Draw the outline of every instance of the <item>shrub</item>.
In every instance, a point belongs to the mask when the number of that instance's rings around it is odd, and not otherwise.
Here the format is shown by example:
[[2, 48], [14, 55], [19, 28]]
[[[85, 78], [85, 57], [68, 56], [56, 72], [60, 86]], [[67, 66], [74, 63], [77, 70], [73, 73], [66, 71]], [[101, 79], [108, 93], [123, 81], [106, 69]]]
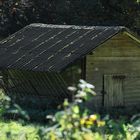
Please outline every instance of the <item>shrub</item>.
[[2, 117], [2, 116], [6, 111], [9, 107], [10, 105], [10, 101], [11, 101], [9, 97], [4, 94], [3, 90], [0, 90], [0, 117]]
[[140, 137], [140, 119], [135, 119], [138, 120], [130, 123], [132, 124], [126, 123], [126, 121], [122, 119], [120, 120], [111, 120], [107, 114], [103, 119], [98, 113], [92, 114], [91, 114], [89, 110], [84, 106], [84, 102], [91, 99], [91, 96], [96, 95], [95, 91], [94, 93], [94, 86], [88, 83], [83, 80], [80, 80], [80, 84], [79, 82], [77, 89], [76, 87], [69, 87], [68, 89], [72, 91], [73, 96], [73, 100], [70, 104], [66, 98], [63, 104], [63, 110], [59, 112], [56, 113], [55, 116], [47, 116], [53, 120], [54, 124], [46, 129], [45, 130], [43, 134], [46, 137], [42, 137], [49, 140], [84, 140], [105, 140], [103, 139], [112, 140], [130, 140], [139, 139]]
[[[42, 125], [38, 125], [25, 122], [20, 123], [22, 122], [8, 121], [0, 120], [0, 140], [18, 140], [16, 139], [23, 140], [139, 140], [140, 138], [140, 114], [133, 116], [132, 118], [129, 122], [122, 118], [123, 119], [111, 119], [108, 114], [104, 117], [101, 117], [98, 113], [91, 114], [91, 112], [85, 107], [84, 102], [91, 99], [91, 96], [96, 95], [95, 91], [94, 93], [94, 86], [89, 84], [82, 80], [80, 80], [80, 82], [77, 87], [69, 87], [68, 89], [72, 92], [73, 98], [72, 97], [72, 102], [69, 102], [68, 99], [65, 99], [63, 105], [61, 105], [61, 111], [58, 111], [55, 115], [51, 115], [47, 116], [47, 119], [50, 120], [48, 124]], [[0, 109], [2, 110], [1, 113], [5, 112], [5, 108], [7, 108], [7, 104], [9, 107], [9, 102], [10, 98], [4, 97], [4, 94], [0, 94], [2, 95], [0, 99], [1, 99]], [[22, 113], [22, 109], [18, 106], [17, 105], [18, 110], [24, 115], [24, 110]]]
[[12, 121], [10, 122], [4, 122], [0, 121], [0, 139], [3, 140], [39, 140], [40, 138], [38, 134], [38, 128], [34, 126], [30, 125], [23, 126], [21, 123]]

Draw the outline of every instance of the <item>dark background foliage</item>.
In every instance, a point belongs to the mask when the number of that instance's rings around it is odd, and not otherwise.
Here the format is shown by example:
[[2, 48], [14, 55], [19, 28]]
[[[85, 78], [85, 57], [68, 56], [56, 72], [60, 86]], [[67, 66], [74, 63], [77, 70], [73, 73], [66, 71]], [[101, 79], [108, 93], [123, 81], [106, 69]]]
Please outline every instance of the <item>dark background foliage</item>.
[[42, 23], [57, 24], [65, 24], [86, 25], [123, 25], [137, 31], [140, 27], [140, 5], [138, 1], [139, 0], [0, 0], [0, 36], [4, 37], [9, 35], [15, 32], [21, 28], [31, 23], [38, 22]]

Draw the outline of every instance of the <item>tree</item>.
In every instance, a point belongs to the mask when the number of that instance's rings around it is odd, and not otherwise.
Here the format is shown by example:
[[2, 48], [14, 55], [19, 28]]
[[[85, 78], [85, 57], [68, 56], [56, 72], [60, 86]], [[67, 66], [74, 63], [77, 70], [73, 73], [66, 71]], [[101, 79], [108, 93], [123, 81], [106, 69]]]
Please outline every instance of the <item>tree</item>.
[[62, 1], [56, 0], [7, 0], [9, 1], [4, 0], [0, 0], [0, 35], [6, 36], [13, 33], [28, 24], [35, 22], [47, 23], [56, 24], [65, 24], [86, 25], [124, 25], [128, 27], [133, 29], [137, 27], [140, 27], [140, 10], [139, 0], [85, 0], [60, 0]]

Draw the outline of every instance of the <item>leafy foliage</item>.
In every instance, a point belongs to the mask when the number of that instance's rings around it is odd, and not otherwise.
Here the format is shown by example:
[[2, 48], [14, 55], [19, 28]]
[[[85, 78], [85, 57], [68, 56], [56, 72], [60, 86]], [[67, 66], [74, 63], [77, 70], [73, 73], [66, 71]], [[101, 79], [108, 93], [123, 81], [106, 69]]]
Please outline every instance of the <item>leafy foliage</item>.
[[24, 126], [20, 123], [14, 122], [13, 121], [9, 122], [4, 122], [0, 121], [0, 139], [3, 140], [39, 140], [40, 138], [38, 134], [38, 127], [30, 125], [26, 126]]
[[78, 0], [74, 1], [68, 0], [60, 0], [62, 1], [54, 0], [7, 0], [9, 1], [4, 0], [0, 0], [0, 34], [5, 36], [14, 32], [18, 30], [26, 25], [30, 23], [37, 22], [56, 24], [65, 24], [86, 25], [124, 25], [128, 27], [133, 29], [136, 27], [140, 27], [140, 11], [140, 7], [139, 0], [85, 0]]
[[[91, 115], [89, 111], [83, 104], [85, 101], [90, 100], [89, 95], [95, 95], [95, 94], [94, 90], [93, 92], [94, 86], [90, 84], [85, 82], [84, 80], [80, 80], [80, 83], [78, 84], [78, 88], [74, 87], [69, 87], [68, 89], [72, 91], [73, 95], [73, 102], [71, 103], [66, 100], [64, 101], [63, 106], [64, 110], [59, 112], [54, 116], [48, 116], [53, 120], [54, 124], [46, 129], [45, 128], [44, 134], [45, 138], [53, 140], [53, 139], [57, 140], [61, 139], [62, 140], [97, 140], [95, 139], [100, 140], [106, 139], [113, 140], [123, 139], [130, 140], [139, 139], [140, 137], [140, 132], [139, 128], [140, 124], [139, 120], [139, 116], [134, 117], [132, 120], [135, 121], [130, 123], [129, 123], [122, 119], [120, 120], [113, 120], [108, 117], [110, 116], [106, 116], [103, 118], [98, 114], [95, 113]], [[137, 117], [136, 121], [135, 119]]]
[[1, 89], [0, 92], [0, 116], [3, 117], [1, 116], [5, 113], [6, 109], [8, 109], [10, 105], [10, 99], [7, 95], [6, 97], [4, 93]]
[[[0, 122], [0, 139], [3, 140], [18, 140], [16, 139], [25, 140], [105, 140], [103, 139], [110, 140], [139, 140], [140, 138], [140, 114], [134, 115], [131, 119], [130, 121], [126, 121], [124, 118], [115, 120], [110, 118], [109, 115], [102, 117], [98, 114], [96, 113], [92, 114], [84, 104], [84, 102], [90, 100], [91, 96], [95, 96], [96, 94], [94, 91], [94, 86], [88, 83], [81, 79], [77, 87], [69, 87], [68, 89], [72, 92], [73, 96], [73, 98], [72, 102], [69, 102], [66, 98], [62, 106], [60, 107], [64, 108], [62, 110], [57, 112], [55, 115], [51, 115], [47, 116], [47, 119], [50, 120], [48, 124], [42, 125], [33, 124], [22, 121], [5, 121], [1, 119]], [[8, 102], [9, 105], [9, 99], [7, 100], [7, 97], [4, 97], [4, 94], [1, 94], [1, 98], [0, 98], [3, 104], [1, 104], [0, 109], [5, 108], [5, 104], [7, 107], [7, 102]], [[17, 108], [21, 114], [26, 116], [26, 115], [22, 109], [18, 106], [17, 107]], [[1, 114], [3, 113], [2, 111]]]

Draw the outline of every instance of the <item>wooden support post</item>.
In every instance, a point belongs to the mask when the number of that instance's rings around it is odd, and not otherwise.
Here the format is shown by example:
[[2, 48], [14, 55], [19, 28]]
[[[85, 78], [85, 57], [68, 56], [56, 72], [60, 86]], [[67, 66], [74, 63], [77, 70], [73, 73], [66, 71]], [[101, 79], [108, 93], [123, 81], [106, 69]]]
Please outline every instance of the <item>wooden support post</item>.
[[83, 59], [82, 57], [81, 64], [81, 79], [86, 80], [86, 57], [84, 57]]

